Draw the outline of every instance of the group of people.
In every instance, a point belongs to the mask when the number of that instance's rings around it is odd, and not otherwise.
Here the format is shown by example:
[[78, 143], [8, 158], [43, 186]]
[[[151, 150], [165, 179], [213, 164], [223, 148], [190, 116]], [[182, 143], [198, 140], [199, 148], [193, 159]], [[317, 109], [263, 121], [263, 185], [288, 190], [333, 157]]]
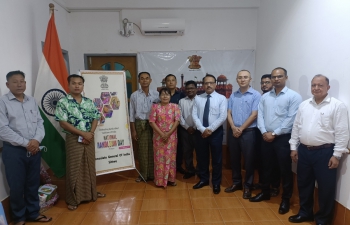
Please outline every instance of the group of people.
[[[40, 144], [45, 135], [45, 131], [42, 118], [37, 104], [34, 98], [25, 94], [26, 87], [25, 74], [21, 71], [11, 71], [6, 76], [7, 81], [5, 85], [9, 88], [9, 92], [0, 98], [0, 138], [3, 142], [3, 147], [2, 158], [5, 168], [6, 179], [10, 188], [10, 206], [15, 225], [23, 225], [26, 221], [43, 222], [49, 222], [53, 219], [39, 213], [40, 209], [38, 191], [40, 183], [40, 173], [41, 159]], [[69, 210], [76, 210], [79, 204], [85, 201], [96, 201], [97, 198], [105, 197], [105, 194], [96, 191], [95, 153], [94, 134], [100, 115], [93, 102], [89, 99], [81, 95], [84, 85], [84, 77], [74, 74], [67, 78], [70, 93], [57, 103], [55, 114], [56, 118], [66, 135], [66, 201]]]
[[[132, 139], [137, 142], [140, 175], [135, 182], [151, 180], [159, 187], [176, 186], [176, 172], [182, 173], [185, 180], [197, 174], [200, 180], [192, 188], [199, 189], [209, 184], [210, 178], [209, 166], [211, 156], [212, 172], [211, 182], [214, 194], [219, 194], [222, 177], [222, 157], [223, 123], [227, 120], [230, 128], [228, 142], [232, 171], [233, 184], [224, 191], [228, 193], [243, 189], [243, 198], [253, 202], [259, 202], [278, 195], [280, 182], [282, 182], [282, 199], [278, 212], [283, 215], [289, 211], [293, 187], [292, 161], [297, 162], [297, 176], [300, 204], [299, 214], [288, 217], [290, 222], [297, 223], [316, 220], [317, 225], [331, 223], [333, 213], [336, 183], [336, 171], [343, 152], [347, 152], [349, 137], [348, 113], [345, 104], [327, 94], [330, 87], [328, 78], [323, 75], [315, 75], [311, 82], [311, 90], [313, 97], [302, 102], [301, 95], [285, 86], [288, 78], [286, 69], [278, 67], [261, 78], [262, 95], [250, 86], [251, 75], [248, 70], [240, 70], [235, 78], [240, 88], [233, 93], [227, 102], [226, 97], [216, 92], [216, 77], [207, 73], [203, 79], [204, 94], [197, 95], [197, 82], [190, 80], [185, 83], [186, 96], [176, 90], [176, 75], [170, 74], [165, 77], [166, 86], [158, 91], [150, 90], [151, 76], [147, 71], [138, 74], [140, 89], [132, 94], [130, 100], [130, 123]], [[11, 71], [6, 76], [9, 92], [0, 98], [0, 138], [4, 143], [2, 156], [7, 180], [10, 188], [10, 205], [16, 225], [22, 225], [27, 221], [49, 222], [53, 219], [39, 214], [39, 203], [38, 192], [40, 176], [40, 144], [45, 134], [42, 118], [34, 98], [23, 93], [26, 88], [25, 74], [20, 71]], [[66, 201], [70, 210], [75, 210], [82, 201], [93, 201], [106, 195], [96, 191], [94, 134], [100, 115], [92, 100], [81, 95], [84, 85], [84, 77], [74, 74], [67, 78], [70, 93], [56, 104], [55, 117], [66, 134], [67, 169], [66, 182]], [[318, 185], [319, 210], [315, 215], [313, 211], [315, 180]], [[253, 185], [254, 171], [257, 167], [259, 174], [259, 183]], [[241, 173], [241, 155], [243, 155], [245, 173], [244, 182]], [[255, 196], [251, 195], [251, 190], [260, 188], [261, 192]], [[196, 150], [196, 168], [193, 162], [193, 150]], [[186, 171], [182, 166], [184, 158]]]
[[[251, 73], [247, 70], [240, 70], [235, 78], [240, 88], [227, 99], [215, 91], [216, 77], [208, 73], [203, 79], [204, 94], [197, 95], [197, 83], [191, 80], [185, 83], [186, 97], [176, 90], [176, 77], [170, 74], [165, 77], [166, 87], [157, 92], [148, 89], [152, 80], [149, 72], [141, 72], [138, 77], [141, 88], [132, 94], [130, 104], [130, 117], [132, 137], [138, 144], [140, 175], [135, 181], [153, 180], [157, 186], [176, 186], [175, 177], [176, 171], [184, 174], [183, 178], [187, 179], [197, 174], [200, 180], [192, 188], [197, 189], [209, 185], [210, 176], [209, 167], [211, 155], [212, 167], [212, 177], [213, 194], [219, 194], [222, 175], [222, 157], [223, 123], [227, 120], [230, 128], [228, 142], [232, 172], [233, 184], [225, 189], [228, 194], [243, 189], [243, 198], [253, 202], [268, 200], [278, 194], [282, 182], [282, 199], [278, 212], [282, 214], [288, 213], [293, 190], [292, 160], [297, 164], [297, 176], [300, 204], [299, 213], [289, 217], [289, 222], [296, 223], [316, 220], [317, 225], [330, 224], [332, 219], [336, 186], [336, 170], [343, 153], [347, 152], [347, 146], [349, 139], [348, 113], [345, 104], [328, 95], [330, 87], [328, 78], [321, 74], [314, 76], [311, 82], [311, 92], [313, 97], [304, 101], [299, 94], [286, 86], [288, 77], [286, 68], [278, 67], [261, 77], [261, 85], [262, 95], [251, 87]], [[318, 185], [319, 210], [315, 215], [313, 211], [315, 180]], [[259, 183], [253, 185], [254, 169], [258, 169]], [[241, 156], [243, 156], [245, 173], [244, 183], [241, 172]], [[195, 149], [197, 165], [193, 166], [193, 153]], [[256, 196], [252, 196], [253, 189], [262, 189]], [[181, 167], [184, 158], [186, 171]]]

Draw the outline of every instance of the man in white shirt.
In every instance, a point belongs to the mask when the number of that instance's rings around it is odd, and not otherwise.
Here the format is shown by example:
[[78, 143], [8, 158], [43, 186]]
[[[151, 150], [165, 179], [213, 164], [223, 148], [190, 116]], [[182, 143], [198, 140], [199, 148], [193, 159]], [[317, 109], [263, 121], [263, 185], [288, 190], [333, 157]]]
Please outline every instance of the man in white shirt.
[[196, 140], [197, 167], [200, 180], [197, 184], [193, 186], [193, 189], [198, 189], [203, 187], [209, 185], [210, 171], [209, 173], [210, 156], [211, 154], [212, 162], [212, 174], [213, 194], [220, 194], [220, 186], [222, 178], [222, 158], [223, 124], [227, 117], [227, 101], [226, 97], [220, 94], [215, 91], [216, 85], [216, 79], [212, 74], [207, 74], [203, 79], [203, 87], [205, 91], [203, 94], [196, 96], [193, 108], [192, 116], [198, 131], [195, 132]]
[[[336, 187], [336, 179], [337, 169], [342, 153], [347, 152], [347, 146], [349, 138], [348, 121], [348, 114], [346, 106], [338, 100], [328, 95], [329, 85], [329, 79], [323, 75], [317, 75], [312, 79], [311, 86], [311, 90], [313, 97], [301, 103], [294, 122], [291, 138], [289, 142], [291, 147], [291, 157], [294, 162], [297, 162], [297, 174], [300, 205], [300, 209], [298, 214], [289, 217], [289, 222], [298, 223], [316, 220], [316, 225], [322, 225], [331, 224], [333, 214], [334, 202]], [[315, 179], [319, 187], [318, 192], [319, 210], [314, 216], [313, 211]]]
[[195, 175], [195, 169], [193, 163], [193, 151], [195, 148], [195, 135], [196, 127], [192, 117], [193, 104], [197, 93], [197, 83], [192, 80], [185, 82], [185, 88], [187, 95], [185, 98], [180, 99], [179, 104], [181, 111], [181, 116], [179, 129], [180, 139], [178, 140], [182, 146], [185, 162], [186, 172], [183, 177], [183, 179], [188, 179]]

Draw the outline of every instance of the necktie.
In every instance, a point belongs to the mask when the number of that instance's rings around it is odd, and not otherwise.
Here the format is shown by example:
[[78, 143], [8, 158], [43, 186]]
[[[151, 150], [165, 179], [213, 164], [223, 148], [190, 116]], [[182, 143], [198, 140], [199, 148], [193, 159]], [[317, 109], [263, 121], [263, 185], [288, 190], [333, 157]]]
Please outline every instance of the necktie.
[[212, 96], [208, 95], [207, 94], [207, 99], [204, 110], [203, 119], [203, 125], [204, 127], [208, 127], [209, 125], [209, 115], [210, 101], [210, 97]]

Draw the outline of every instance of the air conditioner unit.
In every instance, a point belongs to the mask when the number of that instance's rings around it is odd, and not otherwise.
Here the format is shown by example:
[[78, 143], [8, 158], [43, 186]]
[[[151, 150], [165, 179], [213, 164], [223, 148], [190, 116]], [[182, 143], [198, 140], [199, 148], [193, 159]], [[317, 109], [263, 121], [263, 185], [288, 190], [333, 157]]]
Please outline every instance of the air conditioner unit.
[[184, 33], [185, 27], [185, 20], [183, 19], [174, 19], [164, 18], [162, 19], [141, 19], [141, 30], [143, 35], [181, 35], [181, 37]]

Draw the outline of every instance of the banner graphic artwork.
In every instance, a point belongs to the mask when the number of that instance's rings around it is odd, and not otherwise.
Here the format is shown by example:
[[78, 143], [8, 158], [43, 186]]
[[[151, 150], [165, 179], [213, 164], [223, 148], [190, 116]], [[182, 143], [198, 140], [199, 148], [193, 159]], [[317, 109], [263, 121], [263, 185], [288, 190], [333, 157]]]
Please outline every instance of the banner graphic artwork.
[[129, 125], [128, 107], [128, 103], [126, 91], [126, 80], [124, 71], [89, 71], [85, 70], [80, 72], [85, 79], [84, 92], [85, 97], [92, 99], [100, 113], [101, 116], [95, 133], [95, 149], [96, 167], [97, 175], [100, 175], [124, 170], [135, 169], [135, 165]]
[[[225, 50], [221, 51], [196, 51], [152, 52], [142, 52], [138, 53], [138, 72], [145, 71], [150, 73], [152, 78], [151, 89], [158, 90], [163, 87], [165, 87], [165, 83], [164, 79], [167, 74], [174, 74], [177, 78], [177, 90], [185, 93], [185, 89], [184, 85], [187, 80], [194, 80], [197, 84], [197, 94], [201, 94], [204, 93], [202, 80], [206, 73], [214, 75], [217, 79], [216, 93], [217, 92], [229, 98], [232, 93], [238, 89], [236, 78], [237, 72], [243, 69], [249, 70], [254, 78], [255, 58], [255, 50]], [[226, 122], [224, 125], [224, 135], [223, 144], [226, 144]]]

